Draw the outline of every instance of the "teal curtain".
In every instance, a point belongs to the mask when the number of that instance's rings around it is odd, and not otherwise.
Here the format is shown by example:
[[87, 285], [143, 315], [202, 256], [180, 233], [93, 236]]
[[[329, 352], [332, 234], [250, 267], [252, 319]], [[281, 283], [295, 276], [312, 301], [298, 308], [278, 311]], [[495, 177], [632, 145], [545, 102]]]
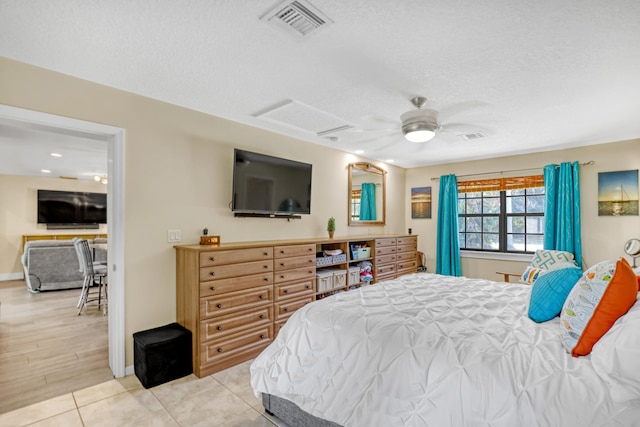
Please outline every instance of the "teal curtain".
[[544, 179], [546, 199], [544, 237], [544, 249], [567, 251], [573, 253], [575, 260], [579, 266], [582, 266], [581, 232], [579, 162], [564, 162], [559, 165], [551, 164], [544, 167]]
[[363, 183], [361, 186], [361, 198], [360, 213], [359, 220], [367, 220], [376, 221], [376, 188], [374, 183]]
[[458, 193], [456, 176], [452, 174], [440, 176], [439, 187], [438, 216], [437, 233], [436, 264], [436, 273], [439, 274], [453, 276], [461, 276], [460, 255], [458, 228]]

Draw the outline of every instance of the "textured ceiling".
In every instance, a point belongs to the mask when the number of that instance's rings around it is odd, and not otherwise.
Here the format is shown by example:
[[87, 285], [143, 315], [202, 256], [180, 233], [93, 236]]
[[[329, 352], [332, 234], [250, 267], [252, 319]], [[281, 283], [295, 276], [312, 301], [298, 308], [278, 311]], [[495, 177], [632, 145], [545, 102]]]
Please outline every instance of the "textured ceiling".
[[[1, 0], [0, 5], [0, 55], [92, 81], [349, 152], [363, 149], [365, 157], [383, 161], [392, 158], [399, 167], [412, 167], [565, 148], [640, 138], [640, 0], [439, 1], [427, 0], [314, 0], [310, 3], [333, 22], [299, 40], [259, 18], [281, 2], [264, 0], [138, 0], [89, 1]], [[437, 110], [444, 129], [430, 142], [418, 144], [405, 141], [400, 132], [400, 115], [414, 108], [409, 100], [418, 94], [429, 98], [425, 107]], [[334, 125], [353, 128], [321, 137], [316, 133]], [[459, 134], [481, 131], [486, 137], [466, 142]]]

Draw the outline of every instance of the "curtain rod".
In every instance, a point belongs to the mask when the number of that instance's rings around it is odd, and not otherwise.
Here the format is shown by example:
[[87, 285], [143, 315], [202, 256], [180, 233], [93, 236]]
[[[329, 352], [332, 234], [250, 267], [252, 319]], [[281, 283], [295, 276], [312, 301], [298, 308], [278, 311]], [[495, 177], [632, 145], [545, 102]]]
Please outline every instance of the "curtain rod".
[[[540, 170], [544, 167], [539, 167], [537, 168], [515, 169], [511, 170], [499, 171], [472, 174], [456, 175], [456, 178], [468, 177], [477, 176], [497, 174], [501, 174], [513, 172], [521, 172], [525, 171]], [[592, 165], [596, 163], [592, 160], [580, 164], [581, 166]], [[438, 181], [441, 177], [432, 177], [430, 181]]]

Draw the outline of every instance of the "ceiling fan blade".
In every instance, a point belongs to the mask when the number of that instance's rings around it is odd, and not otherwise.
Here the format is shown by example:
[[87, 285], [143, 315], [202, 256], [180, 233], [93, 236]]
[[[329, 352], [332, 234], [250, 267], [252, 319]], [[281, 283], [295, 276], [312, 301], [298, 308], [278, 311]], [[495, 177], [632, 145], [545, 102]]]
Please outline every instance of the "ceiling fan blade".
[[397, 138], [399, 137], [394, 137], [394, 139], [390, 142], [383, 145], [373, 150], [375, 152], [383, 151], [386, 149], [395, 145], [400, 144], [404, 141], [406, 141], [403, 137]]

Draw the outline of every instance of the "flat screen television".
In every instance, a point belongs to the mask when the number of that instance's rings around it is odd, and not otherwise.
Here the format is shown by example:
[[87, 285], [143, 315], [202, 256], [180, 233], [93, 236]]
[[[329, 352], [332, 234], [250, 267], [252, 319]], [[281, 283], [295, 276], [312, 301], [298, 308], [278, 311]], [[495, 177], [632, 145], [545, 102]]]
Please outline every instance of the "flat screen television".
[[76, 192], [68, 191], [45, 190], [39, 189], [37, 192], [37, 224], [58, 225], [71, 226], [76, 225], [80, 226], [84, 225], [107, 224], [107, 193]]
[[311, 193], [312, 165], [310, 164], [257, 153], [243, 150], [234, 149], [233, 185], [231, 209], [237, 214], [277, 215], [288, 216], [303, 214], [310, 214], [311, 204]]

